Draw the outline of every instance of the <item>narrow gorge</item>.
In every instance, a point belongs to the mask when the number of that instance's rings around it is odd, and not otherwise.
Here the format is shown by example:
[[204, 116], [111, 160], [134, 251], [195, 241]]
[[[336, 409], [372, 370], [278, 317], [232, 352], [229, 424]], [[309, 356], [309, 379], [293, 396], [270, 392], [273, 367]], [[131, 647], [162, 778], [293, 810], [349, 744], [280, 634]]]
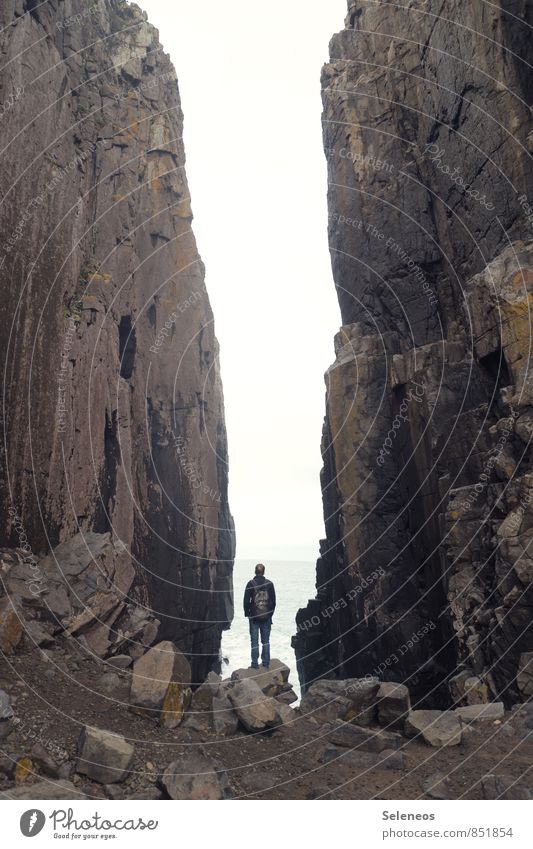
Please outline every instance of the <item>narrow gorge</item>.
[[517, 677], [532, 658], [533, 523], [531, 457], [533, 386], [530, 363], [533, 262], [531, 78], [533, 10], [529, 2], [498, 3], [351, 3], [344, 29], [330, 41], [330, 61], [322, 71], [324, 145], [328, 164], [330, 252], [343, 325], [335, 341], [336, 360], [327, 373], [327, 409], [322, 446], [324, 464], [322, 480], [326, 534], [317, 568], [317, 598], [298, 614], [295, 645], [304, 686], [322, 676], [346, 678], [378, 673], [407, 684], [429, 708], [463, 696], [460, 683], [475, 676], [486, 697], [512, 703], [531, 694], [531, 673], [525, 674], [522, 689]]
[[[271, 551], [286, 551], [281, 560], [237, 560], [235, 527], [228, 500], [229, 458], [219, 352], [185, 171], [184, 119], [175, 68], [147, 14], [128, 0], [3, 0], [0, 8], [0, 356], [2, 365], [2, 444], [0, 466], [0, 800], [136, 801], [135, 813], [150, 813], [154, 801], [258, 800], [533, 800], [533, 382], [530, 374], [533, 299], [533, 6], [530, 0], [350, 0], [344, 26], [330, 41], [330, 59], [321, 71], [329, 233], [323, 232], [326, 276], [299, 268], [325, 201], [326, 180], [304, 168], [305, 198], [297, 181], [273, 180], [270, 208], [254, 176], [267, 177], [297, 148], [290, 174], [312, 159], [312, 139], [286, 129], [282, 118], [296, 113], [305, 127], [315, 92], [320, 155], [318, 80], [298, 92], [267, 24], [288, 38], [292, 62], [302, 60], [316, 33], [280, 5], [246, 6], [246, 18], [235, 27], [234, 5], [148, 2], [204, 122], [187, 138], [195, 149], [203, 132], [217, 168], [224, 158], [216, 142], [226, 132], [240, 154], [221, 191], [201, 154], [195, 196], [212, 199], [210, 260], [226, 253], [216, 309], [221, 341], [235, 343], [239, 391], [226, 382], [231, 442], [239, 448], [236, 518], [248, 531], [249, 551], [262, 524]], [[296, 612], [311, 591], [315, 564], [298, 560], [300, 527], [315, 533], [306, 437], [315, 429], [300, 404], [329, 314], [298, 297], [279, 302], [271, 278], [283, 287], [305, 281], [305, 298], [334, 283], [342, 322], [326, 374], [326, 412], [321, 441], [324, 538], [317, 547], [316, 596]], [[8, 807], [19, 836], [35, 836], [38, 810]], [[273, 113], [280, 141], [267, 164], [261, 137]], [[282, 206], [291, 257], [275, 246], [279, 225], [269, 210]], [[244, 239], [224, 193], [234, 193], [242, 216], [253, 222]], [[187, 40], [193, 32], [202, 54], [187, 78]], [[349, 827], [367, 842], [356, 816], [370, 806], [351, 807]], [[157, 809], [188, 837], [175, 808]], [[298, 841], [313, 817], [294, 816]], [[271, 321], [266, 299], [292, 320]], [[253, 202], [241, 203], [244, 187], [253, 186]], [[226, 658], [222, 635], [236, 638]], [[265, 250], [256, 252], [252, 232], [259, 233]], [[239, 264], [246, 289], [234, 286]]]

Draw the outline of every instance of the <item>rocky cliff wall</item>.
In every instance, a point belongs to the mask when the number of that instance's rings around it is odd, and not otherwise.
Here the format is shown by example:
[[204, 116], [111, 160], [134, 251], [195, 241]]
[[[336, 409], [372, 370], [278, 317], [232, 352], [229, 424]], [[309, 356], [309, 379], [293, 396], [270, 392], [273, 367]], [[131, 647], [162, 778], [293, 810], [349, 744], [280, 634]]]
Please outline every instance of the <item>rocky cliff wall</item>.
[[295, 647], [304, 686], [317, 677], [378, 674], [388, 680], [404, 680], [425, 703], [442, 703], [454, 690], [449, 679], [477, 677], [484, 697], [515, 699], [521, 696], [516, 677], [533, 647], [531, 624], [533, 599], [531, 438], [533, 431], [533, 386], [530, 363], [533, 266], [533, 184], [531, 163], [532, 41], [533, 8], [529, 2], [465, 3], [452, 0], [401, 3], [351, 2], [344, 30], [333, 38], [322, 78], [330, 215], [329, 236], [334, 276], [344, 324], [336, 340], [336, 361], [326, 374], [327, 408], [322, 447], [324, 462], [322, 481], [326, 530], [317, 571], [317, 598], [298, 614]]
[[202, 266], [191, 227], [192, 213], [184, 167], [183, 122], [175, 70], [142, 10], [119, 0], [47, 0], [5, 0], [0, 10], [0, 198], [1, 350], [3, 373], [2, 507], [5, 518], [0, 528], [0, 545], [18, 547], [27, 541], [36, 558], [81, 532], [112, 533], [128, 550], [134, 570], [133, 585], [124, 596], [152, 609], [161, 622], [160, 637], [173, 639], [192, 659], [194, 676], [202, 681], [218, 651], [221, 631], [232, 619], [231, 573], [235, 537], [227, 497], [227, 451], [217, 345]]

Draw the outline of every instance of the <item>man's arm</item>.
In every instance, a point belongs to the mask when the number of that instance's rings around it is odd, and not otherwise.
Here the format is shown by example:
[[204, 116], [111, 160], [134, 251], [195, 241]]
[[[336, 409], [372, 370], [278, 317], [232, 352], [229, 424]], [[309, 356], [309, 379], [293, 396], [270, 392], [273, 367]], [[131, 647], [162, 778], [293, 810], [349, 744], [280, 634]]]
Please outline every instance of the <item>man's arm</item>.
[[245, 589], [243, 601], [244, 613], [245, 617], [249, 617], [251, 613], [252, 598], [251, 591], [251, 582], [248, 582]]
[[276, 606], [276, 594], [274, 585], [271, 581], [270, 586], [270, 594], [271, 612], [273, 616]]

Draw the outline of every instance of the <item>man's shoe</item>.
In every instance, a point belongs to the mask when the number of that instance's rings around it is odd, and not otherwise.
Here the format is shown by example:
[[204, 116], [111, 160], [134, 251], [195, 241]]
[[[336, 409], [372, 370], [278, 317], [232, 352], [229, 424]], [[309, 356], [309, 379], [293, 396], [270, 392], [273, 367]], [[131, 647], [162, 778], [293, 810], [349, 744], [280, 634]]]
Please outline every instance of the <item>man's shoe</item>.
[[252, 663], [250, 668], [255, 669], [259, 669], [259, 666], [258, 665], [254, 665]]
[[264, 664], [262, 665], [264, 669], [268, 670], [269, 669], [269, 665], [266, 665]]

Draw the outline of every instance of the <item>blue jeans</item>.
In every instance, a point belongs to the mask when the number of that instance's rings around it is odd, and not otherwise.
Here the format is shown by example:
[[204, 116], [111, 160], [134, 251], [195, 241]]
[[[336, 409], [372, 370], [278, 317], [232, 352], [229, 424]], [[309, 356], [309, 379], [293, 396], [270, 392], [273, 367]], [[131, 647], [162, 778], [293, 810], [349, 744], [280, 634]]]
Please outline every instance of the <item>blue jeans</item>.
[[270, 635], [272, 623], [272, 617], [265, 621], [256, 622], [250, 617], [249, 622], [251, 645], [251, 665], [254, 669], [258, 667], [259, 653], [259, 633], [261, 636], [262, 649], [261, 658], [263, 666], [268, 667], [270, 663]]

